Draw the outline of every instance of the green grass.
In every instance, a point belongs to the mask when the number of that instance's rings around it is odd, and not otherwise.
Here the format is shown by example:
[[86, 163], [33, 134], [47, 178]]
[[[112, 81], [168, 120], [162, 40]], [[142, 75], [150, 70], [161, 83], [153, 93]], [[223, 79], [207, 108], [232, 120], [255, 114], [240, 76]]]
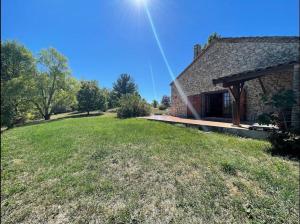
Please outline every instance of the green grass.
[[299, 193], [299, 168], [297, 162], [271, 156], [265, 151], [269, 146], [268, 142], [241, 138], [220, 134], [210, 133], [142, 119], [132, 119], [120, 120], [111, 115], [105, 115], [97, 117], [69, 118], [36, 125], [20, 127], [6, 131], [1, 136], [1, 152], [2, 188], [1, 215], [3, 223], [86, 223], [90, 222], [99, 223], [266, 223], [298, 223]]

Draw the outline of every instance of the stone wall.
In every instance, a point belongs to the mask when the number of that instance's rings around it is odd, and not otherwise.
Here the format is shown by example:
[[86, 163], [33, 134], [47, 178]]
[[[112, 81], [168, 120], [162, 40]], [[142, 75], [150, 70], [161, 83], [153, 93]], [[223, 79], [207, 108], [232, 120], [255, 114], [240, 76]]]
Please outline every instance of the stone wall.
[[292, 128], [298, 132], [300, 131], [300, 65], [298, 64], [296, 65], [294, 65], [293, 76], [293, 89], [295, 96], [295, 100], [296, 102], [293, 108], [292, 113]]
[[[263, 91], [258, 79], [254, 79], [249, 81], [245, 83], [245, 88], [247, 96], [246, 101], [246, 120], [252, 122], [256, 121], [257, 116], [263, 112], [267, 112], [271, 111], [271, 108], [267, 106], [262, 103], [261, 98]], [[292, 69], [291, 71], [287, 71], [283, 73], [279, 72], [261, 78], [266, 91], [267, 95], [270, 96], [282, 89], [292, 89]]]
[[[200, 54], [177, 78], [176, 81], [181, 87], [186, 96], [193, 95], [205, 92], [223, 89], [222, 87], [213, 85], [212, 80], [213, 79], [250, 70], [272, 66], [289, 61], [297, 60], [298, 54], [299, 38], [221, 38], [214, 41], [204, 50]], [[246, 86], [248, 101], [247, 99], [248, 106], [246, 110], [246, 115], [247, 119], [253, 121], [262, 110], [262, 106], [258, 97], [261, 92], [261, 88], [257, 80], [253, 80], [248, 82]], [[187, 112], [186, 105], [180, 96], [174, 82], [171, 85], [171, 97], [172, 105], [170, 109], [170, 114], [176, 116], [185, 117]], [[274, 85], [277, 88], [291, 88], [291, 74], [278, 74], [264, 78], [262, 82], [266, 82], [266, 88], [273, 89]]]

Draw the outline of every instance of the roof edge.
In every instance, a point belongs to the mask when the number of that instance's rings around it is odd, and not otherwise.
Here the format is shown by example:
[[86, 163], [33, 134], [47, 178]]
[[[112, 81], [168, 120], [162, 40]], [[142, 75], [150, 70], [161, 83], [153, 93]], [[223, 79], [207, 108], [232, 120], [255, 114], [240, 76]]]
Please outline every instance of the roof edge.
[[236, 78], [241, 75], [247, 75], [255, 73], [261, 73], [271, 71], [273, 71], [277, 69], [285, 68], [289, 68], [290, 66], [294, 66], [295, 64], [299, 64], [299, 61], [297, 61], [293, 60], [286, 63], [281, 63], [271, 66], [261, 68], [250, 70], [245, 71], [241, 72], [226, 76], [221, 77], [214, 79], [212, 79], [213, 84], [216, 85], [221, 83], [232, 82], [231, 78], [232, 79]]
[[250, 36], [246, 37], [221, 37], [213, 39], [211, 43], [204, 49], [201, 52], [182, 72], [168, 85], [172, 85], [174, 82], [176, 80], [183, 75], [184, 72], [186, 71], [204, 54], [217, 42], [237, 43], [240, 42], [260, 42], [279, 43], [281, 42], [286, 43], [296, 43], [296, 42], [300, 43], [300, 36]]
[[194, 59], [193, 60], [179, 75], [175, 78], [176, 79], [174, 80], [168, 85], [172, 85], [173, 84], [175, 80], [177, 79], [181, 76], [182, 76], [184, 72], [188, 70], [196, 61], [199, 61], [197, 60], [209, 50], [207, 49], [209, 49], [221, 38], [214, 38], [216, 39], [212, 40], [210, 44], [200, 52], [200, 54]]

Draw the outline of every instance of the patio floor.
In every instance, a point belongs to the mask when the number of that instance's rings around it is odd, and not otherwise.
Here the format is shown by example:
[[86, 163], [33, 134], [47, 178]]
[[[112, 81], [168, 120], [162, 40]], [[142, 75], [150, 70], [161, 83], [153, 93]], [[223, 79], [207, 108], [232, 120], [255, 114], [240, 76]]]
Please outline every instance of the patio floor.
[[151, 120], [163, 121], [173, 123], [189, 124], [194, 125], [220, 127], [225, 128], [244, 129], [249, 129], [250, 125], [242, 124], [241, 123], [241, 127], [235, 126], [231, 123], [223, 122], [212, 121], [202, 120], [188, 119], [176, 117], [168, 115], [152, 115], [148, 117], [145, 118]]
[[152, 116], [145, 117], [143, 118], [150, 120], [158, 121], [175, 124], [182, 124], [188, 127], [195, 127], [200, 129], [204, 131], [214, 131], [233, 134], [236, 135], [243, 137], [247, 137], [259, 139], [265, 139], [268, 137], [268, 133], [264, 131], [251, 130], [249, 129], [250, 125], [245, 124], [241, 124], [241, 126], [236, 126], [231, 123], [214, 121], [200, 120], [189, 119], [176, 117], [168, 115], [150, 115]]

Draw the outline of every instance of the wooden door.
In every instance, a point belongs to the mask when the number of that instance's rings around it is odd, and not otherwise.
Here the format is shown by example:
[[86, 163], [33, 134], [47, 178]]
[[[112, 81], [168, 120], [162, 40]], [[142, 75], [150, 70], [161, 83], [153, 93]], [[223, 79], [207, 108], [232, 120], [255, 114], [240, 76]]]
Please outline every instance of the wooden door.
[[[201, 94], [197, 94], [197, 95], [188, 96], [188, 99], [190, 103], [193, 107], [199, 117], [201, 117]], [[190, 118], [196, 118], [188, 106], [187, 108], [187, 117]]]

